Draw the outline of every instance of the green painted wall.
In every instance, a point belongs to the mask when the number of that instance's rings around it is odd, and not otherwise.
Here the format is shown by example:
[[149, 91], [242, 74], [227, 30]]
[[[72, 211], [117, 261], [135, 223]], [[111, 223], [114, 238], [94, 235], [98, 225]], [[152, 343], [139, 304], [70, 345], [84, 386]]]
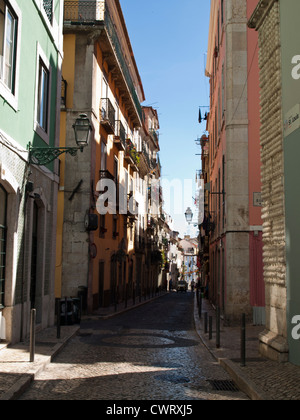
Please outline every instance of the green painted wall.
[[[290, 351], [290, 361], [295, 364], [300, 365], [300, 327], [298, 328], [299, 321], [295, 323], [292, 322], [295, 316], [300, 316], [300, 166], [299, 162], [300, 156], [300, 120], [299, 107], [296, 106], [300, 104], [300, 66], [296, 67], [294, 56], [300, 55], [300, 27], [299, 23], [300, 13], [300, 4], [299, 0], [280, 0], [280, 21], [282, 60], [282, 89], [283, 93], [282, 104], [283, 107], [284, 133], [285, 190], [286, 194], [286, 245], [287, 267], [287, 315], [288, 335]], [[297, 62], [300, 63], [300, 56]]]
[[[26, 148], [27, 144], [30, 142], [37, 146], [45, 146], [45, 142], [34, 132], [34, 119], [36, 80], [37, 46], [37, 41], [51, 64], [52, 68], [51, 110], [50, 117], [50, 145], [54, 145], [55, 133], [57, 82], [57, 72], [58, 54], [57, 49], [49, 35], [47, 27], [43, 21], [34, 0], [16, 0], [22, 14], [20, 63], [19, 80], [18, 111], [14, 110], [0, 95], [0, 128], [11, 137], [19, 143], [22, 147]], [[59, 21], [60, 4], [61, 0], [55, 0], [55, 19]]]

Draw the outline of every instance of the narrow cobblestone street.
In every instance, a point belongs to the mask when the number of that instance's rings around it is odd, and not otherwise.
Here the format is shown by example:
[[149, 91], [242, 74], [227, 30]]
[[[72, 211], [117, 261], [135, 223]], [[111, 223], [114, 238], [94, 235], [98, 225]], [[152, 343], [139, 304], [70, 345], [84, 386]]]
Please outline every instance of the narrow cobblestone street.
[[21, 398], [25, 400], [61, 400], [65, 399], [80, 400], [200, 400], [247, 399], [245, 395], [239, 392], [215, 391], [209, 380], [230, 380], [229, 376], [214, 360], [208, 351], [201, 343], [195, 331], [193, 317], [193, 294], [170, 294], [160, 298], [153, 302], [109, 320], [90, 319], [83, 322], [80, 334], [73, 339], [49, 367], [37, 377], [31, 388]]

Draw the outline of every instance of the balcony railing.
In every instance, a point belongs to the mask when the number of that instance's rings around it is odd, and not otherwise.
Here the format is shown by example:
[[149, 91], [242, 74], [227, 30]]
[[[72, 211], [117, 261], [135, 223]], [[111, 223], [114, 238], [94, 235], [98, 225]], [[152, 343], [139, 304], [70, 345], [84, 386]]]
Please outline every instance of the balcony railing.
[[68, 85], [66, 80], [62, 78], [61, 93], [61, 106], [62, 108], [66, 108], [67, 102], [67, 87]]
[[115, 55], [119, 64], [121, 71], [126, 82], [127, 87], [135, 107], [137, 113], [141, 122], [143, 122], [143, 112], [128, 66], [123, 54], [122, 49], [115, 27], [114, 23], [113, 23], [108, 10], [105, 5], [106, 4], [105, 0], [79, 0], [75, 1], [65, 0], [64, 7], [64, 19], [65, 23], [69, 23], [77, 25], [104, 25], [108, 36], [113, 47]]
[[137, 166], [138, 166], [140, 162], [140, 158], [138, 153], [134, 145], [129, 138], [126, 141], [126, 149], [125, 158], [129, 164], [130, 164], [136, 167]]
[[107, 170], [100, 170], [99, 175], [100, 180], [105, 179], [109, 179], [113, 181], [115, 181], [115, 177]]
[[65, 22], [70, 21], [70, 22], [85, 23], [99, 21], [104, 21], [105, 17], [105, 0], [79, 0], [75, 1], [65, 0], [64, 7], [64, 18]]
[[108, 98], [103, 98], [105, 99], [101, 99], [100, 108], [100, 118], [101, 124], [105, 127], [108, 134], [114, 134], [115, 132], [115, 115], [116, 113], [114, 108], [111, 102]]
[[133, 196], [133, 195], [132, 191], [129, 195], [128, 193], [128, 207], [127, 216], [130, 218], [138, 220], [139, 209], [139, 205], [138, 203]]
[[142, 146], [142, 152], [145, 159], [149, 168], [151, 168], [151, 160], [149, 154], [145, 145], [145, 143], [143, 143]]
[[126, 148], [126, 131], [124, 126], [120, 120], [116, 121], [115, 134], [114, 140], [115, 144], [119, 147], [119, 149], [124, 151]]
[[150, 135], [151, 135], [157, 147], [159, 147], [159, 135], [157, 131], [153, 129], [150, 130]]
[[52, 23], [53, 13], [53, 0], [43, 0], [43, 6], [46, 14], [48, 18], [50, 23]]

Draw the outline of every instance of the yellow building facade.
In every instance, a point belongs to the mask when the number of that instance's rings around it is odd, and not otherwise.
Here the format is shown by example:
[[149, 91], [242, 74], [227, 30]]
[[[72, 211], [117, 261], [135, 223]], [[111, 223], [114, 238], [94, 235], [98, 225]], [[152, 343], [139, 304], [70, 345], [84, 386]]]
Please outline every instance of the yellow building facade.
[[[83, 297], [83, 308], [90, 312], [149, 293], [158, 287], [158, 279], [145, 277], [146, 245], [148, 222], [149, 184], [153, 177], [159, 178], [157, 154], [159, 147], [157, 133], [158, 123], [145, 129], [145, 122], [149, 123], [149, 110], [143, 110], [141, 104], [145, 99], [142, 84], [133, 53], [119, 1], [113, 0], [77, 3], [65, 0], [64, 49], [60, 143], [61, 147], [70, 146], [74, 143], [73, 123], [80, 113], [85, 113], [90, 120], [93, 128], [91, 143], [75, 157], [65, 156], [60, 159], [60, 184], [58, 202], [56, 275], [56, 297], [77, 297], [80, 292]], [[148, 258], [150, 271], [152, 250], [150, 245]]]

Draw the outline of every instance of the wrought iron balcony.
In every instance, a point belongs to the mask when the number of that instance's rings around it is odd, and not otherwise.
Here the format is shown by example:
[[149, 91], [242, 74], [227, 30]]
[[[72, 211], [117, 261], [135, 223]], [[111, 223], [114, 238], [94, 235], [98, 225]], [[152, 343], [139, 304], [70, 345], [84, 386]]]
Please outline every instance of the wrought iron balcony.
[[[104, 180], [108, 179], [116, 183], [115, 177], [107, 170], [100, 170], [99, 173], [99, 178], [100, 180]], [[108, 186], [103, 187], [104, 189], [100, 191], [99, 192], [100, 196], [108, 191]]]
[[117, 120], [116, 123], [115, 132], [114, 143], [118, 146], [119, 150], [124, 151], [125, 151], [126, 147], [126, 131], [124, 126], [121, 121]]
[[101, 179], [109, 179], [113, 181], [115, 181], [115, 177], [107, 170], [100, 170], [99, 176], [101, 181]]
[[101, 0], [100, 1], [94, 0], [76, 0], [78, 1], [65, 0], [64, 7], [64, 18], [65, 22], [81, 23], [85, 23], [99, 21], [104, 21], [105, 7], [105, 1]]
[[157, 148], [159, 148], [159, 135], [157, 131], [153, 129], [150, 129], [150, 134]]
[[143, 121], [143, 111], [129, 70], [128, 65], [123, 53], [120, 41], [113, 22], [109, 13], [105, 0], [76, 0], [78, 1], [65, 0], [64, 5], [64, 20], [65, 28], [73, 30], [75, 26], [90, 26], [92, 27], [99, 26], [105, 29], [101, 35], [101, 42], [102, 46], [105, 50], [106, 60], [110, 66], [119, 68], [120, 74], [123, 80], [121, 83], [123, 88], [127, 95], [129, 94], [134, 107], [133, 106], [134, 111], [132, 116], [137, 125], [141, 125]]
[[53, 15], [53, 0], [43, 0], [43, 6], [46, 14], [48, 18], [50, 23], [52, 23]]
[[116, 113], [114, 108], [111, 102], [108, 98], [104, 98], [106, 99], [101, 99], [100, 108], [100, 118], [101, 126], [102, 124], [105, 128], [108, 134], [114, 134], [115, 132], [115, 115]]
[[147, 150], [146, 145], [145, 147], [145, 143], [143, 143], [142, 147], [142, 151], [145, 159], [147, 163], [149, 168], [151, 168], [151, 161], [149, 153]]
[[62, 77], [61, 94], [61, 106], [64, 110], [66, 108], [67, 102], [67, 85], [68, 87], [67, 81], [63, 78]]
[[140, 162], [140, 158], [138, 153], [134, 145], [129, 138], [126, 141], [126, 146], [125, 159], [129, 164], [133, 166], [133, 167], [137, 172], [137, 166], [138, 166]]
[[150, 167], [152, 170], [156, 169], [157, 165], [158, 165], [157, 158], [152, 158], [150, 162]]
[[131, 218], [129, 219], [133, 219], [137, 220], [138, 219], [139, 209], [139, 205], [135, 198], [134, 199], [133, 194], [132, 191], [129, 195], [128, 193], [128, 208], [127, 217]]

